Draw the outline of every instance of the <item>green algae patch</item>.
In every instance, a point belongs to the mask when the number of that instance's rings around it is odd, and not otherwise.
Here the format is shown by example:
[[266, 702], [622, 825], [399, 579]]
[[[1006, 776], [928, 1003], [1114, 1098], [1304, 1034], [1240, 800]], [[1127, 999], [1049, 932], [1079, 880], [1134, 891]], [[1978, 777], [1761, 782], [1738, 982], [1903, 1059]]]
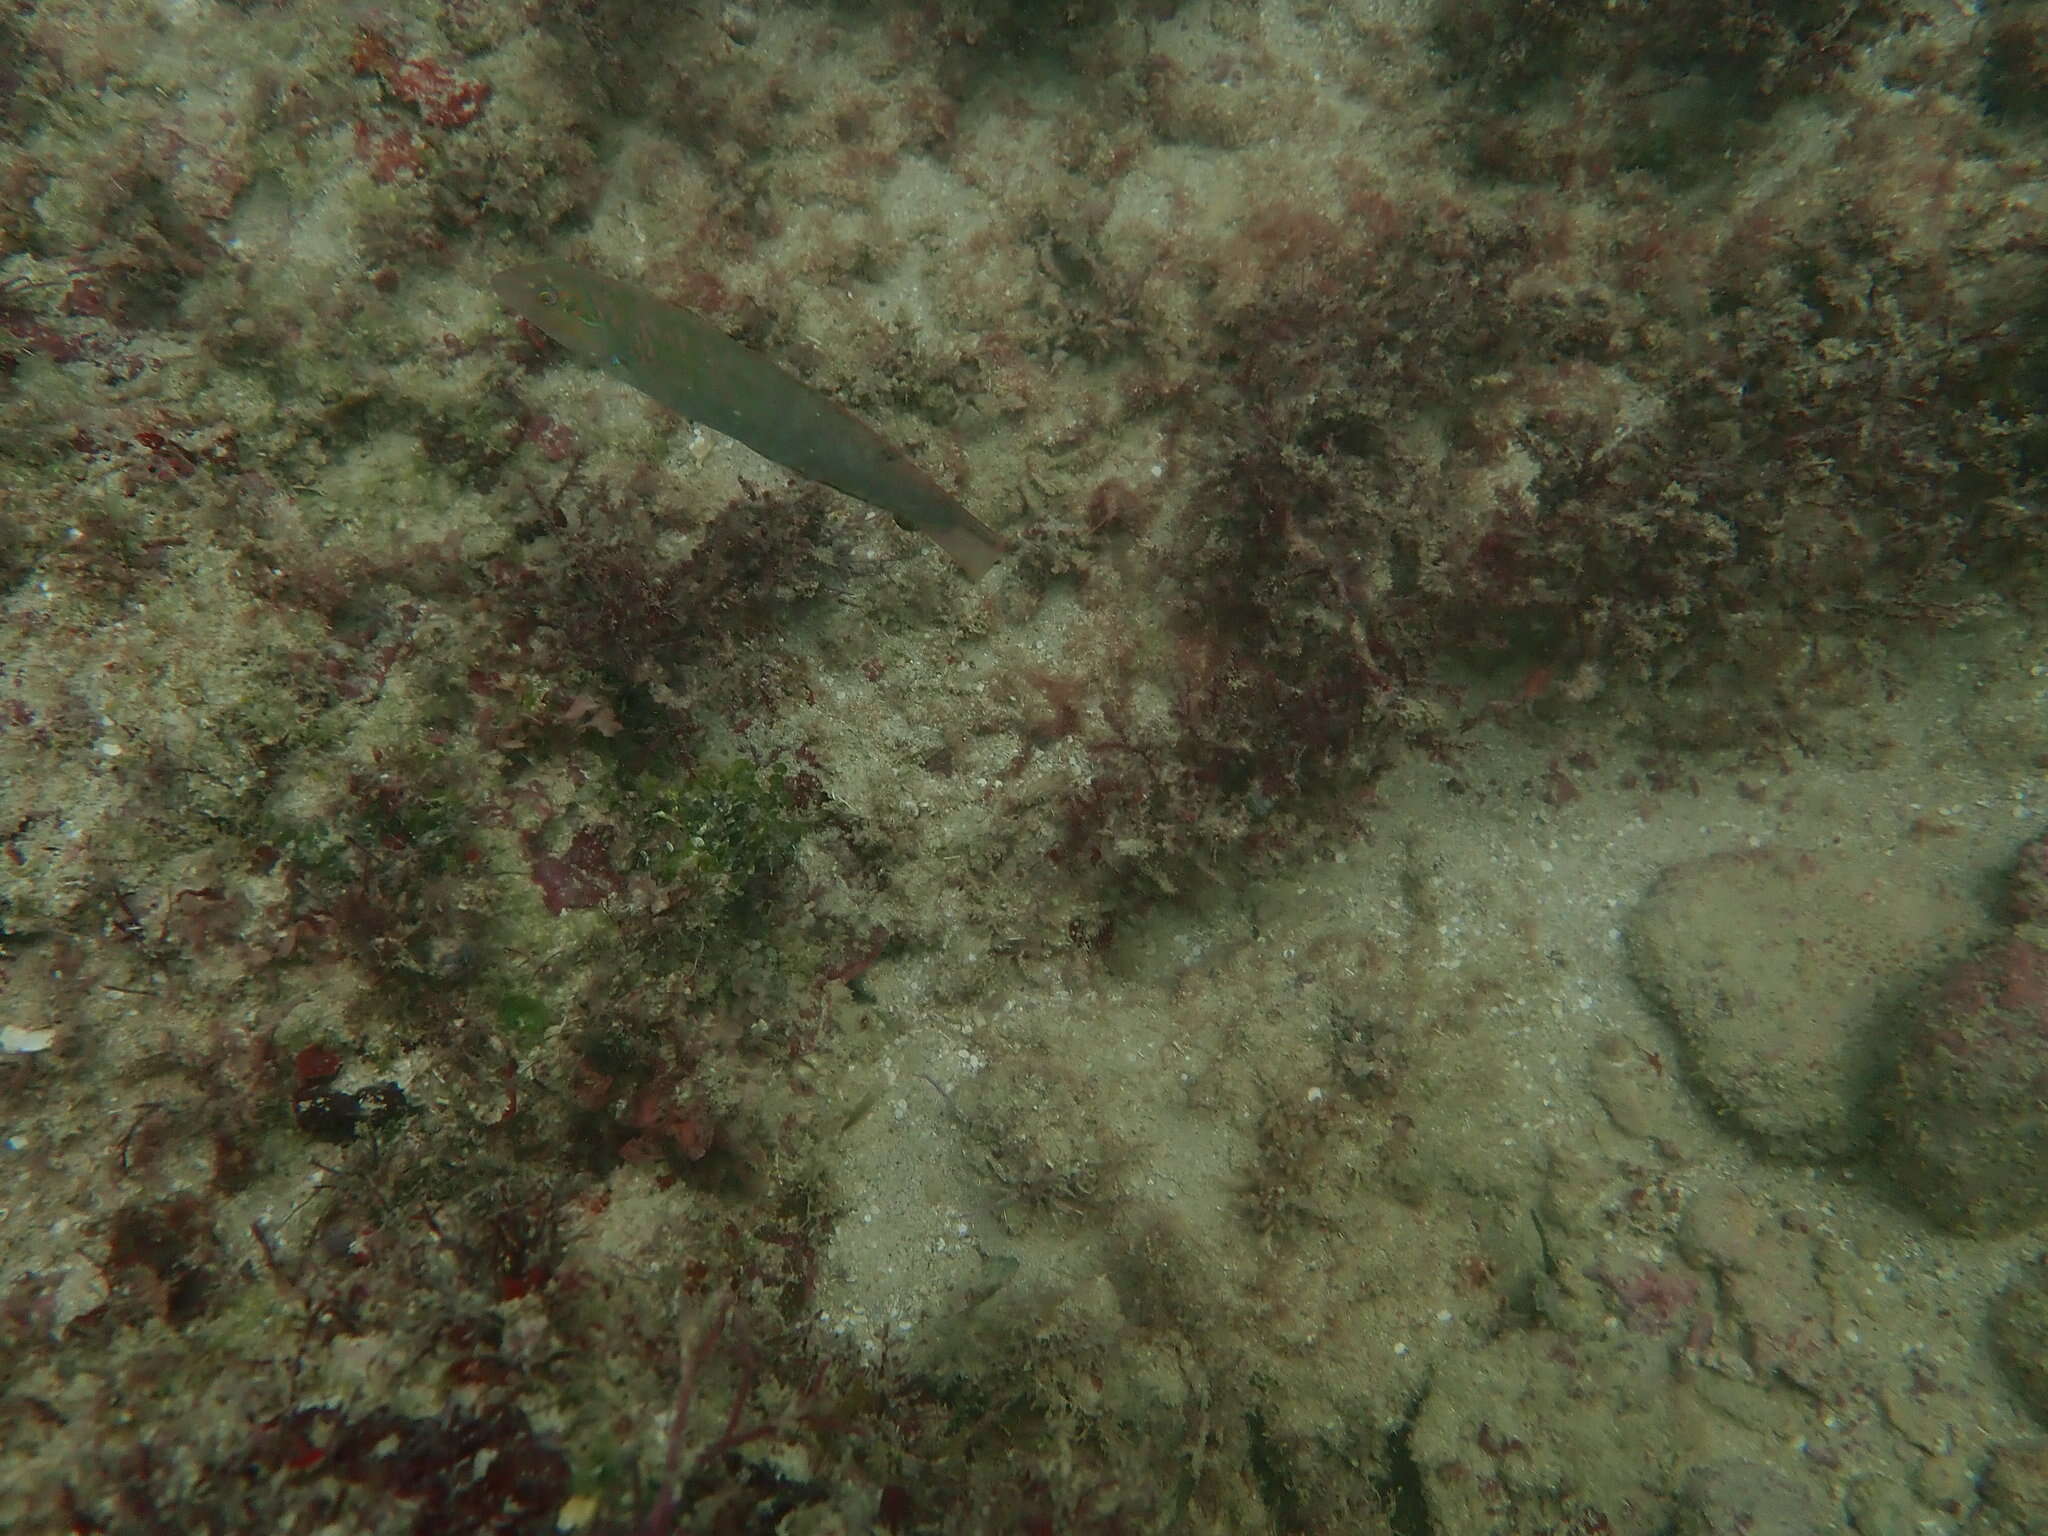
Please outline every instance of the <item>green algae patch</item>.
[[760, 767], [742, 758], [703, 767], [677, 780], [645, 775], [637, 783], [642, 840], [637, 862], [659, 882], [690, 882], [699, 904], [724, 916], [743, 917], [748, 900], [794, 864], [800, 839], [813, 818], [798, 807], [791, 773], [781, 763]]
[[537, 1044], [551, 1022], [551, 1010], [538, 998], [523, 992], [509, 991], [500, 995], [497, 1004], [497, 1017], [501, 1029], [506, 1036], [521, 1046]]

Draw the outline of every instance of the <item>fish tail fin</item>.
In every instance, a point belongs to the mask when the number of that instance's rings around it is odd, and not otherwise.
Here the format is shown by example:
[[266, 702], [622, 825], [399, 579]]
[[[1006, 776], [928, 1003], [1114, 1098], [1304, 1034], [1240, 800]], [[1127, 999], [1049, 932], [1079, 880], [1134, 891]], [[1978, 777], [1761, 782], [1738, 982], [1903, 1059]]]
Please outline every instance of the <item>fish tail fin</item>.
[[970, 580], [979, 580], [1008, 550], [1007, 544], [972, 515], [962, 510], [957, 513], [959, 522], [927, 527], [922, 529], [963, 571]]

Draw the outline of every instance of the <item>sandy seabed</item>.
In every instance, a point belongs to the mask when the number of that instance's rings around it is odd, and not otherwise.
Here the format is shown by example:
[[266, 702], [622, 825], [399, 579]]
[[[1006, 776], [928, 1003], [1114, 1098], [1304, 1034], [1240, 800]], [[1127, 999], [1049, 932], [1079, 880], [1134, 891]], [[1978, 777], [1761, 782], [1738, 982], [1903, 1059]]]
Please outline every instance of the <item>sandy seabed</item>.
[[[2009, 883], [2048, 828], [2041, 465], [2048, 456], [2048, 10], [1462, 4], [262, 5], [48, 0], [0, 22], [0, 1525], [25, 1531], [1172, 1531], [2021, 1533], [2048, 1525], [2047, 1111], [2024, 1093], [1929, 1104], [1928, 1059], [1992, 1017], [2011, 1082], [2048, 1081], [2040, 914]], [[1011, 547], [976, 585], [917, 537], [564, 357], [492, 301], [494, 270], [569, 258], [698, 311], [901, 443]], [[1973, 1014], [1942, 986], [1971, 955], [1998, 955], [2011, 985]]]

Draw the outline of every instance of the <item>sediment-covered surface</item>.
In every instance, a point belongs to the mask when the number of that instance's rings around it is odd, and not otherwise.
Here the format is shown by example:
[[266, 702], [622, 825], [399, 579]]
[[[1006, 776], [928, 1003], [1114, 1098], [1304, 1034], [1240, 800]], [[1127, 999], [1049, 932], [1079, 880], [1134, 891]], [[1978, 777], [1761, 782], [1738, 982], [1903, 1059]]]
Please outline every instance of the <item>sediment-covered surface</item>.
[[[241, 5], [33, 0], [0, 19], [0, 1520], [25, 1531], [1382, 1531], [1393, 1536], [1754, 1530], [2025, 1532], [2048, 1497], [2042, 1399], [2043, 794], [2047, 794], [2048, 6], [1228, 3]], [[1010, 548], [973, 584], [929, 544], [570, 359], [491, 298], [494, 271], [564, 258], [700, 312], [899, 444]]]

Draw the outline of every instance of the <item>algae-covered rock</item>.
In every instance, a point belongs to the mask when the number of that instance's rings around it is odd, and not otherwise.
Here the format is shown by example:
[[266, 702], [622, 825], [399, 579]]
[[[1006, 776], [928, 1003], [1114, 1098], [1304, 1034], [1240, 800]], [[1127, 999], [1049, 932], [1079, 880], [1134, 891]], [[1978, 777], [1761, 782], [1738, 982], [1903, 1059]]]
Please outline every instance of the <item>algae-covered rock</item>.
[[1887, 1143], [1887, 1161], [1902, 1188], [1931, 1218], [1955, 1230], [1982, 1236], [2011, 1231], [2048, 1216], [2048, 947], [2016, 934], [1991, 944], [1955, 969], [1913, 1021], [1895, 1079], [1885, 1096], [1885, 1113], [1895, 1133]]
[[2034, 1437], [1993, 1446], [1977, 1484], [1983, 1502], [1967, 1527], [1972, 1536], [2037, 1536], [2048, 1529], [2048, 1438]]
[[2048, 926], [2033, 920], [2041, 906], [2043, 841], [2022, 848], [2009, 891], [2008, 908], [2023, 921], [1955, 967], [1912, 1015], [1895, 1072], [1881, 1105], [1894, 1134], [1886, 1141], [1887, 1163], [1904, 1191], [1936, 1221], [1955, 1230], [1982, 1236], [2015, 1230], [2048, 1216]]
[[1822, 1516], [1823, 1499], [1817, 1486], [1760, 1463], [1733, 1459], [1692, 1467], [1679, 1488], [1677, 1536], [1804, 1536], [1829, 1528]]
[[1994, 1353], [2014, 1385], [2023, 1404], [2042, 1424], [2048, 1424], [2048, 1269], [2037, 1263], [2002, 1290], [1993, 1302], [1990, 1313], [1990, 1336]]
[[1668, 1536], [1674, 1514], [1672, 1491], [1682, 1429], [1682, 1394], [1664, 1360], [1664, 1345], [1628, 1331], [1607, 1339], [1566, 1331], [1534, 1328], [1507, 1332], [1476, 1352], [1444, 1358], [1416, 1412], [1409, 1443], [1427, 1498], [1427, 1528], [1441, 1536], [1495, 1536], [1501, 1532], [1602, 1531], [1614, 1536]]
[[2023, 846], [2018, 855], [2007, 891], [2007, 908], [2015, 924], [2048, 924], [2048, 834]]
[[1853, 1155], [1875, 1129], [1866, 1101], [1882, 1072], [1877, 1021], [1966, 917], [1940, 890], [1901, 878], [1880, 860], [1766, 848], [1714, 855], [1668, 868], [1638, 911], [1628, 933], [1632, 969], [1639, 984], [1666, 1011], [1680, 1036], [1690, 1077], [1717, 1109], [1772, 1154], [1800, 1161]]

